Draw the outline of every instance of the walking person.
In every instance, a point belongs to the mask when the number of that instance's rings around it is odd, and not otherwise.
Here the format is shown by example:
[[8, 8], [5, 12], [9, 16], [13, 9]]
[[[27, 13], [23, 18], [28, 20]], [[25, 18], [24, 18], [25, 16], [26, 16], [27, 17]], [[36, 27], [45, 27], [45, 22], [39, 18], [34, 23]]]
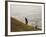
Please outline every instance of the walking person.
[[28, 24], [28, 21], [26, 17], [25, 18], [25, 23]]

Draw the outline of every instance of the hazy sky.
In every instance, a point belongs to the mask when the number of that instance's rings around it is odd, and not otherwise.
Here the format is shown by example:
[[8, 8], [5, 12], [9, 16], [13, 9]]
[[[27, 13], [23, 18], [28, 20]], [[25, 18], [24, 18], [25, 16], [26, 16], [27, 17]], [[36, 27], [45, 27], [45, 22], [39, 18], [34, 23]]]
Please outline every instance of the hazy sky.
[[26, 16], [26, 17], [34, 15], [37, 16], [35, 15], [40, 16], [41, 16], [41, 8], [42, 10], [41, 6], [36, 6], [28, 5], [30, 6], [22, 5], [12, 5], [11, 3], [11, 9], [10, 7], [11, 12], [11, 16]]
[[[17, 4], [12, 4], [10, 5], [10, 14], [11, 16], [15, 16], [16, 17], [17, 16], [17, 19], [21, 20], [22, 22], [25, 22], [24, 18], [25, 19], [26, 16], [29, 20], [28, 20], [30, 24], [30, 21], [33, 19], [33, 20], [38, 20], [39, 19], [40, 21], [39, 21], [39, 26], [41, 24], [41, 20], [40, 20], [41, 19], [41, 15], [42, 15], [42, 7], [41, 6], [35, 6], [35, 5], [17, 5]], [[37, 18], [39, 18], [37, 19]], [[36, 19], [35, 18], [36, 18]]]

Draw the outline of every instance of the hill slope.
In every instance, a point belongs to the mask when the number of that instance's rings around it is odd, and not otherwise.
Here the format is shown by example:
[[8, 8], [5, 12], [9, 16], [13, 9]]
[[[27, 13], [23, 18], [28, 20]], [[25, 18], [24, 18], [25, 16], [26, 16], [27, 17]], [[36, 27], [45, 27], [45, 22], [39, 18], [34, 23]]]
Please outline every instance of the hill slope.
[[19, 21], [18, 20], [11, 17], [11, 32], [15, 32], [22, 31], [35, 31], [37, 29], [34, 29], [34, 27], [30, 25], [30, 26]]

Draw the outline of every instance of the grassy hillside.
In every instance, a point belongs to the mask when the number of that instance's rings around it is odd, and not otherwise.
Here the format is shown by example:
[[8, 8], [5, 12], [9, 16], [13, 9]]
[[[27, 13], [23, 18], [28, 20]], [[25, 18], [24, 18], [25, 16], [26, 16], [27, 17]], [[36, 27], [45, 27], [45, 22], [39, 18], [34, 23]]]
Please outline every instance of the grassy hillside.
[[37, 29], [34, 29], [34, 27], [30, 25], [30, 26], [19, 21], [17, 19], [11, 18], [11, 32], [15, 32], [22, 31], [35, 31]]

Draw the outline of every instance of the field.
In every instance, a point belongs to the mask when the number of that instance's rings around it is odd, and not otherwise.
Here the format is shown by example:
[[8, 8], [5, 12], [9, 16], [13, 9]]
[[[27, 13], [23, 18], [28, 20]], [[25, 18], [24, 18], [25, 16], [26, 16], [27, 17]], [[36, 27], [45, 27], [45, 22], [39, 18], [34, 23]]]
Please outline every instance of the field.
[[17, 20], [18, 19], [11, 18], [11, 32], [15, 32], [24, 31], [37, 31], [42, 29], [36, 28], [35, 28], [31, 25], [25, 24]]

